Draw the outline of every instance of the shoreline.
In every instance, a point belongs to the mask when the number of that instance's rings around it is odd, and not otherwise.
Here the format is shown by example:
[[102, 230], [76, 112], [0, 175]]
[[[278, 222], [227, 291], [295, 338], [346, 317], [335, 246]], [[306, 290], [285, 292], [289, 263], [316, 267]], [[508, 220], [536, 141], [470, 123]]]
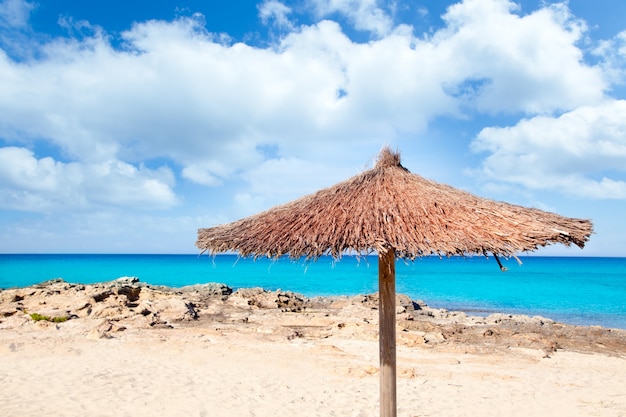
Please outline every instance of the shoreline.
[[[374, 417], [378, 415], [378, 315], [376, 294], [347, 297], [304, 297], [296, 293], [248, 288], [235, 291], [223, 284], [206, 284], [174, 289], [144, 284], [130, 277], [91, 286], [54, 281], [30, 287], [0, 291], [0, 383], [0, 415], [41, 416], [75, 415], [151, 417], [157, 415], [226, 416], [263, 416], [274, 415]], [[493, 314], [485, 318], [429, 307], [402, 295], [397, 295], [398, 416], [433, 415], [499, 417], [535, 417], [603, 415], [616, 417], [626, 415], [626, 331], [594, 327], [570, 326], [539, 317]]]
[[[429, 257], [421, 258], [407, 264], [398, 263], [397, 291], [416, 299], [424, 299], [429, 305], [447, 309], [467, 311], [476, 307], [493, 312], [516, 314], [539, 315], [574, 325], [598, 325], [610, 328], [626, 329], [626, 309], [619, 296], [626, 287], [623, 274], [626, 258], [550, 257], [530, 256], [521, 267], [512, 266], [506, 274], [501, 273], [493, 259], [479, 257], [442, 259]], [[269, 290], [284, 289], [310, 296], [354, 295], [371, 293], [378, 290], [373, 264], [347, 256], [337, 263], [328, 257], [311, 263], [261, 259], [255, 260], [225, 255], [214, 256], [176, 255], [88, 255], [34, 255], [24, 258], [7, 255], [2, 274], [0, 288], [33, 285], [60, 276], [69, 282], [89, 284], [106, 282], [126, 275], [139, 277], [143, 282], [174, 287], [210, 282], [224, 282], [233, 288], [244, 288], [260, 286]]]
[[[575, 319], [567, 320], [568, 313], [561, 313], [539, 312], [535, 314], [529, 313], [527, 309], [519, 309], [515, 311], [495, 308], [465, 307], [465, 303], [459, 302], [444, 303], [435, 301], [431, 305], [418, 298], [419, 304], [435, 310], [462, 313], [478, 318], [484, 319], [491, 315], [505, 315], [513, 317], [540, 317], [550, 321], [557, 322], [568, 326], [601, 328], [626, 331], [626, 327], [591, 323], [579, 322]], [[214, 285], [221, 285], [229, 288], [231, 292], [262, 287], [252, 287], [232, 288], [223, 283], [213, 283], [172, 286], [146, 283], [135, 277], [124, 276], [113, 280], [107, 281], [90, 283], [70, 282], [60, 277], [25, 286], [0, 287], [0, 294], [4, 291], [12, 291], [45, 286], [54, 283], [62, 282], [74, 286], [96, 286], [105, 285], [130, 279], [136, 285], [147, 288], [159, 289], [164, 291], [173, 292], [185, 291], [190, 288], [201, 288]], [[348, 295], [304, 295], [296, 291], [287, 290], [284, 292], [295, 293], [302, 297], [309, 299], [326, 299], [358, 297], [366, 295], [361, 293]], [[282, 289], [262, 289], [266, 292], [282, 292]], [[615, 320], [599, 319], [600, 322], [605, 321], [614, 322]]]
[[[176, 288], [142, 283], [135, 277], [123, 277], [113, 281], [95, 284], [76, 284], [56, 279], [28, 287], [0, 290], [0, 330], [52, 323], [59, 327], [83, 327], [93, 333], [95, 328], [111, 327], [136, 329], [198, 327], [209, 324], [246, 324], [257, 323], [264, 326], [273, 321], [272, 331], [284, 326], [282, 320], [294, 320], [304, 323], [295, 327], [306, 327], [307, 320], [319, 321], [319, 316], [326, 317], [326, 333], [334, 334], [346, 326], [332, 321], [356, 321], [361, 328], [373, 333], [377, 333], [378, 307], [377, 294], [364, 294], [353, 296], [321, 296], [309, 298], [290, 291], [271, 291], [260, 288], [242, 288], [235, 291], [223, 283], [200, 284]], [[422, 301], [398, 293], [396, 298], [397, 310], [396, 325], [403, 332], [422, 339], [424, 344], [470, 343], [479, 345], [486, 340], [493, 345], [543, 348], [548, 353], [567, 345], [569, 349], [604, 352], [607, 344], [626, 354], [626, 330], [599, 326], [571, 325], [540, 316], [488, 312], [480, 315], [431, 307]], [[533, 335], [525, 343], [519, 334]], [[592, 347], [602, 345], [598, 351]], [[297, 337], [298, 329], [293, 330]]]

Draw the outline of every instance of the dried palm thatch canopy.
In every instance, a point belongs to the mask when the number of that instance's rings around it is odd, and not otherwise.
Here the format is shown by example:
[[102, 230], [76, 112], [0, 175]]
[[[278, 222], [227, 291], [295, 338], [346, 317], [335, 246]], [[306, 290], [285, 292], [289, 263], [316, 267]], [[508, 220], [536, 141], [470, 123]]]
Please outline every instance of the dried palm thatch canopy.
[[256, 215], [225, 225], [199, 230], [196, 246], [210, 253], [236, 251], [245, 256], [276, 258], [286, 254], [293, 258], [307, 257], [315, 259], [327, 253], [338, 259], [346, 250], [362, 254], [394, 248], [397, 257], [411, 259], [422, 255], [437, 254], [446, 256], [476, 253], [510, 256], [517, 252], [533, 250], [551, 243], [575, 244], [582, 248], [592, 232], [592, 225], [589, 221], [563, 217], [556, 214], [482, 198], [446, 185], [440, 184], [411, 173], [401, 165], [399, 154], [384, 148], [374, 168], [334, 186]]
[[380, 409], [380, 416], [396, 417], [395, 257], [413, 259], [419, 256], [434, 254], [449, 256], [475, 253], [514, 256], [516, 252], [533, 250], [551, 243], [575, 244], [582, 248], [592, 232], [591, 221], [564, 217], [551, 213], [481, 198], [457, 189], [430, 181], [411, 173], [401, 165], [399, 154], [384, 148], [374, 168], [334, 186], [256, 215], [232, 223], [198, 231], [197, 247], [211, 254], [234, 251], [246, 256], [277, 258], [284, 255], [296, 258], [316, 259], [327, 253], [338, 259], [346, 251], [366, 254], [374, 251], [378, 253], [379, 277]]

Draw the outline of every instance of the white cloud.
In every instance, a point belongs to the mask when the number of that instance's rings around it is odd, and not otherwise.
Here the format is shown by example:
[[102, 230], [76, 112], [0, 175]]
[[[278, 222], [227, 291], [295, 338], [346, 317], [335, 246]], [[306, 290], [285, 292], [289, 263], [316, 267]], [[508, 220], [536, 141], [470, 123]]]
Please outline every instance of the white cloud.
[[167, 169], [149, 170], [142, 166], [138, 168], [120, 161], [109, 161], [96, 164], [72, 163], [64, 163], [56, 161], [49, 157], [37, 159], [30, 150], [16, 147], [5, 147], [0, 149], [0, 209], [32, 211], [55, 211], [61, 209], [79, 210], [88, 209], [99, 205], [138, 208], [147, 210], [169, 208], [178, 202], [171, 188], [174, 180], [171, 172]]
[[[34, 2], [0, 0], [0, 74], [0, 210], [37, 211], [40, 216], [11, 214], [0, 221], [5, 249], [47, 250], [63, 239], [66, 250], [172, 251], [173, 243], [192, 252], [195, 228], [226, 221], [293, 199], [356, 174], [383, 144], [402, 144], [405, 161], [425, 161], [440, 152], [450, 152], [437, 169], [452, 180], [468, 159], [466, 145], [477, 129], [489, 125], [511, 126], [484, 128], [471, 147], [486, 156], [479, 172], [498, 193], [534, 201], [550, 194], [545, 204], [560, 210], [559, 192], [601, 200], [623, 212], [619, 198], [626, 200], [624, 102], [607, 98], [625, 78], [624, 33], [595, 47], [596, 57], [585, 56], [594, 46], [583, 22], [572, 16], [565, 3], [544, 7], [527, 14], [509, 0], [464, 0], [454, 5], [443, 15], [444, 26], [417, 37], [411, 27], [393, 22], [403, 13], [401, 1], [311, 0], [298, 3], [267, 0], [258, 9], [259, 17], [284, 34], [268, 47], [235, 43], [225, 34], [211, 33], [201, 14], [169, 21], [139, 21], [122, 34], [122, 46], [102, 28], [65, 16], [59, 21], [68, 35], [59, 39], [34, 33], [28, 21]], [[158, 213], [134, 211], [155, 208], [170, 210]], [[412, 4], [412, 9], [423, 15], [430, 12]], [[318, 16], [297, 15], [313, 9]]]
[[564, 5], [543, 8], [528, 15], [522, 16], [513, 13], [517, 8], [516, 4], [506, 0], [466, 0], [450, 7], [443, 17], [448, 26], [434, 35], [433, 44], [437, 46], [438, 66], [448, 72], [447, 88], [450, 93], [458, 97], [468, 106], [480, 111], [496, 113], [505, 112], [549, 113], [558, 110], [566, 110], [601, 100], [607, 86], [600, 69], [584, 65], [582, 52], [576, 45], [586, 28], [583, 22], [575, 19]]
[[516, 183], [532, 189], [557, 190], [581, 197], [626, 199], [626, 182], [619, 179], [626, 170], [626, 100], [608, 100], [601, 105], [581, 107], [557, 117], [540, 116], [522, 121], [515, 126], [503, 128], [484, 128], [471, 146], [475, 151], [489, 153], [482, 166], [482, 174], [492, 180]]
[[224, 164], [217, 161], [210, 161], [202, 164], [192, 164], [185, 167], [182, 171], [183, 178], [184, 177], [199, 184], [211, 186], [217, 186], [223, 184], [222, 178], [226, 177], [232, 174], [231, 170], [226, 166]]
[[608, 80], [613, 84], [626, 84], [626, 31], [623, 31], [610, 40], [606, 40], [599, 42], [598, 46], [594, 49], [593, 53], [602, 59], [601, 65]]
[[326, 17], [335, 13], [339, 13], [345, 16], [354, 26], [358, 30], [368, 31], [378, 37], [383, 37], [391, 32], [393, 21], [391, 17], [383, 8], [379, 7], [377, 0], [309, 0], [319, 17]]
[[239, 193], [236, 197], [236, 202], [240, 207], [241, 215], [248, 215], [274, 205], [286, 203], [292, 200], [314, 192], [322, 188], [328, 187], [357, 173], [356, 171], [352, 171], [347, 167], [339, 168], [322, 163], [313, 163], [307, 160], [298, 158], [278, 158], [264, 162], [254, 169], [246, 173], [245, 180], [251, 185], [245, 193]]
[[272, 19], [278, 27], [283, 29], [292, 30], [294, 27], [293, 23], [290, 21], [288, 16], [291, 12], [291, 8], [276, 0], [267, 0], [258, 6], [259, 16], [264, 24], [268, 24]]
[[30, 15], [38, 6], [36, 3], [23, 0], [0, 0], [0, 59], [6, 54], [15, 57], [24, 57], [31, 56], [34, 42], [32, 41], [33, 31], [29, 23]]
[[48, 157], [37, 160], [30, 151], [22, 148], [10, 147], [5, 148], [0, 148], [0, 173], [1, 177], [16, 187], [23, 188], [27, 188], [33, 191], [38, 191], [51, 192], [58, 188], [57, 173], [62, 169], [61, 164]]
[[[248, 181], [248, 194], [257, 196], [253, 174], [268, 157], [260, 150], [265, 146], [275, 146], [278, 157], [306, 160], [316, 167], [353, 166], [371, 157], [384, 142], [421, 135], [435, 117], [455, 115], [463, 118], [464, 111], [542, 114], [600, 102], [606, 87], [600, 68], [586, 66], [576, 45], [584, 28], [564, 7], [545, 8], [526, 16], [517, 15], [512, 3], [504, 0], [467, 0], [450, 8], [444, 19], [448, 26], [426, 39], [415, 38], [407, 26], [393, 27], [391, 18], [376, 1], [327, 0], [314, 2], [320, 14], [342, 13], [354, 20], [356, 27], [370, 30], [381, 38], [365, 43], [352, 42], [337, 23], [328, 20], [296, 28], [270, 48], [225, 42], [223, 36], [209, 33], [201, 16], [139, 23], [123, 33], [124, 48], [113, 48], [107, 35], [97, 28], [79, 39], [54, 39], [40, 46], [38, 58], [16, 62], [0, 51], [0, 138], [13, 146], [48, 140], [74, 163], [61, 163], [42, 155], [21, 155], [21, 159], [35, 165], [38, 173], [49, 168], [61, 184], [49, 185], [76, 200], [96, 204], [99, 200], [85, 185], [93, 174], [97, 181], [111, 178], [112, 189], [102, 188], [104, 204], [114, 203], [113, 193], [126, 205], [135, 206], [146, 200], [166, 208], [175, 203], [173, 173], [166, 169], [153, 171], [137, 166], [138, 161], [160, 158], [180, 167], [184, 179], [213, 187], [242, 177]], [[277, 18], [286, 17], [289, 11], [273, 0], [260, 9]], [[53, 199], [47, 191], [27, 187], [21, 190], [44, 205]], [[278, 178], [290, 175], [288, 163], [276, 163], [276, 174]], [[26, 194], [10, 196], [14, 208], [22, 206]], [[69, 181], [71, 169], [86, 177], [82, 182]], [[101, 172], [98, 167], [108, 167], [109, 173]]]
[[31, 3], [23, 0], [2, 0], [0, 3], [0, 27], [5, 26], [16, 28], [23, 28], [27, 27], [31, 11], [36, 7], [35, 3]]

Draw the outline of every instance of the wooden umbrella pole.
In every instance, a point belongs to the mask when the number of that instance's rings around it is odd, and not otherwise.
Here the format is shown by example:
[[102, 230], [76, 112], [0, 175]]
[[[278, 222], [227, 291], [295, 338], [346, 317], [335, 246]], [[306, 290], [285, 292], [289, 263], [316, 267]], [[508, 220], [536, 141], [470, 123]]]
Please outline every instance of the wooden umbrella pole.
[[380, 364], [380, 417], [396, 417], [396, 305], [395, 282], [395, 250], [390, 248], [384, 253], [379, 253], [379, 342]]

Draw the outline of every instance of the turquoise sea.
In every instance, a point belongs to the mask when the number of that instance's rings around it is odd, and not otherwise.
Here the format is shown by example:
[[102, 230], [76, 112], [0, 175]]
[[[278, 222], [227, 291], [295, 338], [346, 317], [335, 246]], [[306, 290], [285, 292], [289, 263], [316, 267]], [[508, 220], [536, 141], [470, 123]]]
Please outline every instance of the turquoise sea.
[[[417, 300], [423, 300], [432, 307], [466, 311], [480, 315], [498, 312], [517, 314], [538, 315], [572, 324], [601, 326], [626, 329], [626, 258], [562, 257], [544, 257], [528, 255], [520, 257], [522, 266], [512, 259], [503, 261], [508, 272], [500, 272], [494, 257], [456, 257], [450, 258], [426, 257], [410, 262], [396, 261], [397, 293], [404, 293]], [[73, 283], [91, 283], [109, 281], [122, 276], [135, 276], [145, 283], [175, 287], [208, 282], [222, 282], [233, 288], [260, 287], [271, 290], [280, 289], [298, 292], [307, 296], [352, 295], [377, 292], [377, 257], [344, 257], [338, 261], [323, 257], [316, 262], [260, 259], [256, 261], [231, 255], [208, 256], [204, 255], [90, 255], [0, 254], [0, 288], [21, 287], [59, 277]]]

